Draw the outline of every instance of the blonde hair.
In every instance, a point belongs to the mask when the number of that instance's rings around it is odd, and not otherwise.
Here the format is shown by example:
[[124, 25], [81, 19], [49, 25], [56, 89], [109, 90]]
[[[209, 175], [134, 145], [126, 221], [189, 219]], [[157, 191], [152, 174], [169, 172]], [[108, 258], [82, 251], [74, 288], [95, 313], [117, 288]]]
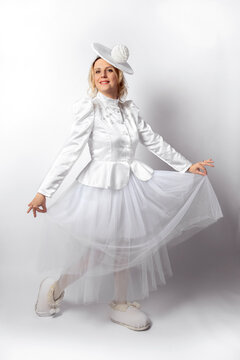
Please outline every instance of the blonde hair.
[[[117, 76], [118, 82], [118, 98], [121, 100], [127, 96], [128, 92], [127, 87], [127, 83], [123, 73], [121, 70], [113, 66], [114, 71]], [[98, 90], [95, 84], [94, 77], [94, 66], [96, 61], [102, 57], [98, 56], [93, 62], [90, 68], [88, 78], [89, 88], [87, 92], [91, 97], [95, 97], [97, 95], [98, 91]]]

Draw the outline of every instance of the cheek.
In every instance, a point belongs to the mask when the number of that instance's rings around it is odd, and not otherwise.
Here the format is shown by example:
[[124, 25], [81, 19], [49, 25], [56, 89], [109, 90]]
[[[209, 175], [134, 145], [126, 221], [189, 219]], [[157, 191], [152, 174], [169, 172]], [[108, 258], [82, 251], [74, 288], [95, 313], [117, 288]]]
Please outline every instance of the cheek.
[[117, 83], [117, 76], [114, 74], [112, 74], [111, 79], [114, 83]]

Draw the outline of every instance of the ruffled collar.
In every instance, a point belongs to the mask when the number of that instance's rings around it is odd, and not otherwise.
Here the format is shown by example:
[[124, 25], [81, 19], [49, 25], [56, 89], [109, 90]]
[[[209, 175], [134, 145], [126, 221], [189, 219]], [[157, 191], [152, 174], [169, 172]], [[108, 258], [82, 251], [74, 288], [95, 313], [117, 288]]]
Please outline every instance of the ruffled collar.
[[109, 106], [118, 107], [119, 103], [119, 98], [115, 99], [109, 97], [103, 94], [99, 91], [98, 92], [96, 96], [99, 100], [103, 102], [106, 106]]

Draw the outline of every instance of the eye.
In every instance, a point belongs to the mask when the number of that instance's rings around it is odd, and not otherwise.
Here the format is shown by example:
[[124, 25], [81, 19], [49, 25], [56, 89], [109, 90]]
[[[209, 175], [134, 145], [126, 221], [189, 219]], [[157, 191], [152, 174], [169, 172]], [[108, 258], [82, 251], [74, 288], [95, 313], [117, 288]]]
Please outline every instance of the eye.
[[100, 72], [98, 71], [100, 70], [96, 70], [96, 73]]
[[109, 69], [110, 72], [113, 72], [113, 69]]

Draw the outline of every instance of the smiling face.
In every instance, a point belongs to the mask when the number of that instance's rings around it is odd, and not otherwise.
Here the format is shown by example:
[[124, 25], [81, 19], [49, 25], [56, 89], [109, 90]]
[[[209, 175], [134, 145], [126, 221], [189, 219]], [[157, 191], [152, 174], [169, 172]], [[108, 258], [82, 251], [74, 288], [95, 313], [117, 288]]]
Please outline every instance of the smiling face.
[[93, 72], [94, 70], [94, 77], [95, 85], [99, 91], [105, 95], [115, 99], [118, 98], [118, 77], [115, 69], [113, 65], [109, 64], [108, 62], [101, 58], [95, 62]]

